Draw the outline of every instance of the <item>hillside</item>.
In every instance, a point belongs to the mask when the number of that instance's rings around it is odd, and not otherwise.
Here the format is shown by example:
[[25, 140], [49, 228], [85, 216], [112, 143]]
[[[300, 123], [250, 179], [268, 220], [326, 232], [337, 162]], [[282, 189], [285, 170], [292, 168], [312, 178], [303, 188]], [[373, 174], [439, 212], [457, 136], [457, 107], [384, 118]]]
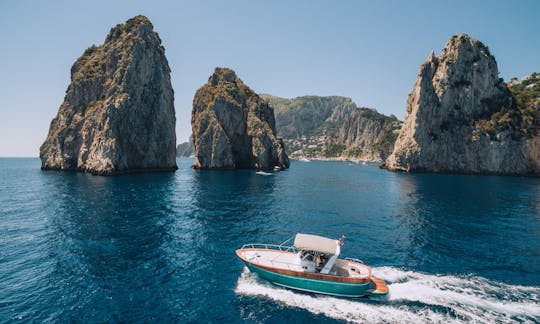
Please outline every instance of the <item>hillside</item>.
[[190, 136], [189, 140], [186, 142], [181, 143], [177, 145], [176, 154], [177, 157], [189, 157], [194, 156], [195, 150], [195, 148], [193, 142], [193, 138], [194, 137]]
[[395, 116], [387, 117], [370, 108], [359, 108], [350, 98], [335, 96], [326, 97], [312, 96], [307, 96], [290, 99], [286, 99], [269, 95], [260, 95], [274, 107], [276, 118], [276, 127], [278, 135], [284, 139], [286, 149], [292, 158], [304, 158], [327, 159], [339, 158], [375, 161], [382, 161], [390, 154], [401, 123]]

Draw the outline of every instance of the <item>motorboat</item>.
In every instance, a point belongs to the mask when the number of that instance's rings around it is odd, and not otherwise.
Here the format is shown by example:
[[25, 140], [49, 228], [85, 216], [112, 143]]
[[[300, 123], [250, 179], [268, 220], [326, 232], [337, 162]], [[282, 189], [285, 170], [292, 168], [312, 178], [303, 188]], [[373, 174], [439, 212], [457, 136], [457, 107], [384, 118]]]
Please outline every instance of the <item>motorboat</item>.
[[384, 296], [388, 294], [388, 287], [384, 281], [373, 276], [371, 268], [358, 259], [350, 258], [339, 258], [344, 239], [343, 235], [339, 240], [337, 240], [315, 235], [298, 233], [295, 237], [293, 246], [253, 243], [244, 245], [236, 251], [237, 256], [242, 260], [251, 272], [255, 273], [261, 278], [279, 286], [308, 292], [332, 295], [343, 297]]

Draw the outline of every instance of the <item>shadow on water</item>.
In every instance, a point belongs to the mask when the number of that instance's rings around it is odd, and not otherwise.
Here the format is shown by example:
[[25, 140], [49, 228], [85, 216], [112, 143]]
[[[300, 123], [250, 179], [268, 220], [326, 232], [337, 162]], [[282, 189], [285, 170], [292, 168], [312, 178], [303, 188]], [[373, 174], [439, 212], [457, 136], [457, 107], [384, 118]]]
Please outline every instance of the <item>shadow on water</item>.
[[46, 174], [51, 196], [56, 197], [56, 204], [50, 218], [50, 233], [48, 242], [50, 258], [56, 263], [48, 279], [52, 293], [62, 290], [62, 296], [56, 296], [58, 312], [52, 313], [48, 319], [63, 318], [62, 313], [69, 307], [70, 320], [95, 319], [102, 321], [119, 320], [129, 320], [126, 315], [139, 319], [159, 311], [168, 312], [166, 291], [159, 286], [175, 271], [174, 256], [168, 255], [167, 244], [170, 239], [169, 226], [175, 220], [171, 209], [174, 192], [174, 175], [166, 173], [132, 175], [116, 177], [98, 177], [85, 174], [53, 172]]
[[405, 264], [420, 270], [440, 272], [456, 272], [456, 268], [461, 269], [458, 273], [475, 273], [498, 280], [513, 283], [508, 274], [518, 272], [524, 275], [516, 282], [528, 284], [539, 284], [537, 275], [540, 270], [538, 259], [540, 252], [539, 246], [535, 246], [539, 229], [534, 227], [539, 223], [533, 218], [540, 216], [540, 194], [536, 179], [480, 176], [438, 175], [434, 174], [400, 174], [401, 195], [407, 203], [403, 204], [403, 212], [396, 218], [409, 232], [408, 248]]

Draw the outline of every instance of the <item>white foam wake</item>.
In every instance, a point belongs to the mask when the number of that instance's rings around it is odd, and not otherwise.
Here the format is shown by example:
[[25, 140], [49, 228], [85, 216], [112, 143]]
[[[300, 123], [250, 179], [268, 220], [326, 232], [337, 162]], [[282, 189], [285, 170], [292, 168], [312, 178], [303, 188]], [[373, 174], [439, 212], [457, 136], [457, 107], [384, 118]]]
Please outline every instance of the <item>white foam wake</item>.
[[540, 321], [540, 288], [510, 285], [494, 282], [478, 277], [439, 276], [389, 267], [372, 268], [375, 274], [389, 283], [390, 295], [388, 300], [376, 302], [362, 299], [344, 299], [321, 295], [306, 294], [278, 287], [262, 281], [245, 268], [238, 281], [235, 292], [244, 295], [265, 297], [291, 307], [303, 308], [315, 314], [321, 314], [333, 318], [353, 322], [393, 322], [430, 323], [471, 321], [485, 323], [517, 321], [526, 321], [535, 322]]

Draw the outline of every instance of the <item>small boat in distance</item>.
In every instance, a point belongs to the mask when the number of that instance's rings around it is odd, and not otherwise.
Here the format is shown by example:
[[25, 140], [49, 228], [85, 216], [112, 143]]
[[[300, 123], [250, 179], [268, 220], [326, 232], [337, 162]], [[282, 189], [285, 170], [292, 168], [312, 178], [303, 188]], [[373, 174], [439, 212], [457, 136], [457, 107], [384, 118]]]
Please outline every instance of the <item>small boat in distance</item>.
[[297, 161], [304, 162], [311, 162], [309, 159], [305, 158], [301, 158]]
[[257, 171], [256, 174], [265, 176], [269, 176], [273, 174], [271, 173], [270, 173], [262, 171]]
[[339, 259], [344, 237], [339, 240], [335, 240], [319, 236], [299, 233], [295, 235], [294, 246], [263, 244], [246, 244], [236, 251], [237, 256], [243, 261], [250, 271], [256, 273], [259, 277], [279, 286], [308, 292], [332, 295], [344, 297], [384, 296], [388, 294], [388, 287], [384, 281], [372, 276], [371, 269], [360, 260], [351, 258]]

